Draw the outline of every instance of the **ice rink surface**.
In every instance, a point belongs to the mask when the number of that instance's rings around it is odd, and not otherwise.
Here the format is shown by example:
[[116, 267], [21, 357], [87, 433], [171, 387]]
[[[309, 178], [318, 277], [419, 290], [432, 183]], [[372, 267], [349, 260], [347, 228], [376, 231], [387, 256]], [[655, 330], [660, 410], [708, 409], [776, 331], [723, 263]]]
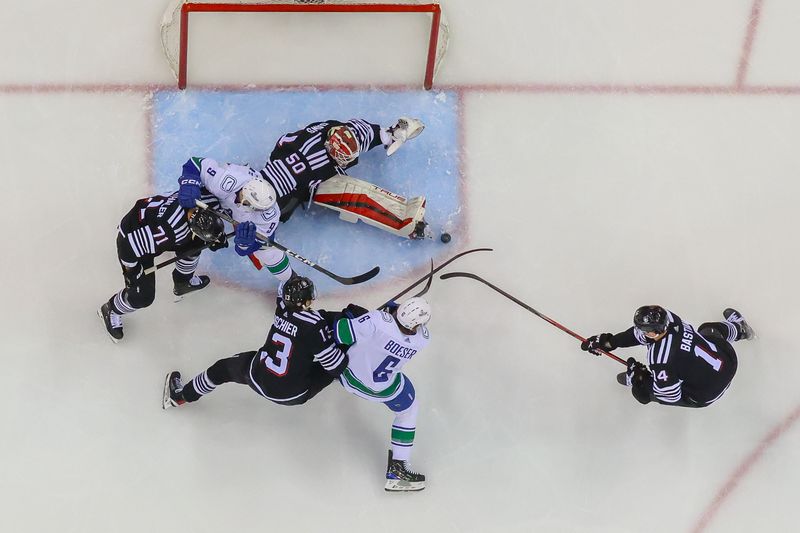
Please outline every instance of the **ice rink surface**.
[[[1, 214], [7, 240], [0, 275], [3, 281], [2, 340], [0, 531], [14, 532], [272, 531], [291, 532], [794, 532], [800, 516], [793, 496], [800, 477], [800, 391], [793, 381], [800, 368], [795, 345], [800, 262], [796, 244], [800, 94], [798, 63], [800, 6], [789, 0], [442, 1], [451, 27], [450, 48], [433, 93], [418, 92], [426, 30], [425, 17], [321, 16], [197, 18], [188, 92], [180, 96], [159, 49], [158, 26], [165, 6], [162, 0], [60, 2], [41, 0], [3, 5], [5, 28], [0, 43], [7, 52], [0, 74], [0, 135], [9, 200]], [[428, 489], [418, 494], [386, 494], [382, 487], [391, 416], [385, 408], [348, 395], [334, 385], [303, 407], [279, 408], [242, 387], [227, 385], [191, 407], [163, 412], [159, 406], [163, 374], [174, 368], [191, 377], [220, 357], [260, 347], [272, 318], [271, 290], [222, 281], [176, 305], [171, 301], [169, 273], [159, 273], [157, 303], [125, 319], [125, 340], [113, 346], [94, 312], [122, 284], [114, 246], [115, 226], [137, 198], [161, 191], [195, 148], [248, 159], [261, 143], [243, 132], [264, 134], [264, 156], [283, 129], [282, 116], [301, 122], [363, 115], [388, 122], [439, 95], [446, 95], [451, 112], [388, 160], [376, 152], [358, 177], [389, 182], [430, 172], [423, 156], [445, 140], [454, 154], [437, 162], [457, 173], [454, 185], [462, 219], [450, 249], [433, 242], [405, 267], [375, 256], [373, 231], [322, 216], [331, 243], [297, 229], [296, 241], [313, 260], [317, 246], [358, 247], [358, 257], [324, 256], [332, 271], [379, 262], [389, 273], [364, 286], [322, 293], [318, 306], [378, 305], [421, 273], [426, 262], [473, 246], [491, 246], [496, 251], [464, 258], [453, 269], [474, 271], [582, 335], [626, 329], [637, 306], [659, 302], [695, 325], [720, 318], [724, 307], [739, 307], [759, 333], [757, 341], [736, 344], [740, 367], [732, 386], [719, 402], [702, 411], [639, 404], [615, 380], [620, 364], [582, 353], [573, 339], [470, 279], [435, 281], [430, 293], [432, 345], [405, 367], [422, 402], [412, 464], [428, 476]], [[300, 95], [258, 119], [275, 121], [263, 132], [235, 112], [217, 146], [205, 121], [174, 141], [173, 175], [159, 104], [169, 100], [227, 93]], [[618, 351], [644, 359], [642, 348]]]

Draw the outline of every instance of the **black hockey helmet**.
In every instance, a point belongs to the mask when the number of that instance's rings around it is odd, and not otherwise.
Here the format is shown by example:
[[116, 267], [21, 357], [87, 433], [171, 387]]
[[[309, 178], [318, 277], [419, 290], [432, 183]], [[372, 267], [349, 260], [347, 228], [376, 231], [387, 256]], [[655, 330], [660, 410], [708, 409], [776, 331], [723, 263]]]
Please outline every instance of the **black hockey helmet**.
[[655, 333], [660, 334], [665, 332], [669, 323], [669, 319], [667, 311], [663, 307], [655, 305], [649, 305], [638, 308], [635, 313], [633, 318], [634, 326], [641, 331], [647, 333]]
[[224, 225], [221, 219], [208, 211], [202, 210], [197, 210], [189, 221], [189, 226], [193, 234], [202, 240], [210, 243], [223, 240], [225, 237], [225, 230]]
[[307, 302], [312, 301], [316, 298], [316, 290], [314, 284], [309, 278], [300, 276], [294, 276], [285, 282], [282, 289], [282, 299], [293, 307], [304, 308]]

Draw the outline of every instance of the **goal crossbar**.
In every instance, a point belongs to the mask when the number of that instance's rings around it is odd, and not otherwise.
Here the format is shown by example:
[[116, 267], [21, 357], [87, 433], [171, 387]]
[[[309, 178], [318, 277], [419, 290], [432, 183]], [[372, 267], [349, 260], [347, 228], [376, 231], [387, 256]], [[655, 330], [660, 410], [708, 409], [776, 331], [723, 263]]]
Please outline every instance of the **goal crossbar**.
[[423, 85], [426, 90], [431, 90], [437, 61], [437, 49], [439, 42], [439, 29], [441, 21], [441, 7], [438, 3], [422, 4], [315, 4], [243, 4], [221, 3], [196, 3], [188, 2], [181, 5], [180, 22], [180, 32], [178, 85], [179, 89], [185, 89], [187, 85], [187, 74], [189, 13], [214, 12], [298, 12], [367, 13], [428, 13], [432, 14], [425, 75]]

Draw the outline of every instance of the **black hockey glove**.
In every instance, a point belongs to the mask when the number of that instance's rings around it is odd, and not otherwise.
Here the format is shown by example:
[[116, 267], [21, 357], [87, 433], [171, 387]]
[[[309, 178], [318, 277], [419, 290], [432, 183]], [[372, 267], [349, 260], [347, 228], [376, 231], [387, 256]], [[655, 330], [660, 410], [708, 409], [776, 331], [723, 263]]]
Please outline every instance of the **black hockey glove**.
[[597, 356], [601, 355], [600, 349], [607, 352], [617, 348], [613, 345], [612, 340], [613, 334], [609, 333], [603, 333], [601, 334], [591, 336], [581, 343], [581, 349]]
[[219, 240], [209, 244], [208, 248], [213, 252], [217, 251], [221, 249], [227, 248], [229, 245], [227, 238], [223, 238]]
[[124, 267], [124, 277], [126, 288], [129, 288], [138, 281], [144, 276], [144, 268], [142, 264], [138, 263], [132, 267]]
[[643, 364], [631, 357], [627, 359], [626, 384], [632, 388], [632, 394], [640, 403], [645, 404], [649, 403], [652, 398], [652, 388], [653, 384], [652, 375], [648, 368]]
[[342, 312], [344, 316], [351, 319], [356, 318], [369, 313], [367, 309], [360, 306], [356, 304], [350, 303]]

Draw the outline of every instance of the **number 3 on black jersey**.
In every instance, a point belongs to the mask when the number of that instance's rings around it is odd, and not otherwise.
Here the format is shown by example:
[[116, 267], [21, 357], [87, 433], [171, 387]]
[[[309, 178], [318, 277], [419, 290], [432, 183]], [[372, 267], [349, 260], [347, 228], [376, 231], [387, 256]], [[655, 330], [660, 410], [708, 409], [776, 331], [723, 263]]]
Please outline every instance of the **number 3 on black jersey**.
[[287, 373], [292, 350], [292, 339], [278, 333], [273, 333], [271, 341], [276, 348], [276, 352], [273, 356], [263, 349], [260, 353], [260, 358], [270, 372], [278, 376], [282, 376]]

